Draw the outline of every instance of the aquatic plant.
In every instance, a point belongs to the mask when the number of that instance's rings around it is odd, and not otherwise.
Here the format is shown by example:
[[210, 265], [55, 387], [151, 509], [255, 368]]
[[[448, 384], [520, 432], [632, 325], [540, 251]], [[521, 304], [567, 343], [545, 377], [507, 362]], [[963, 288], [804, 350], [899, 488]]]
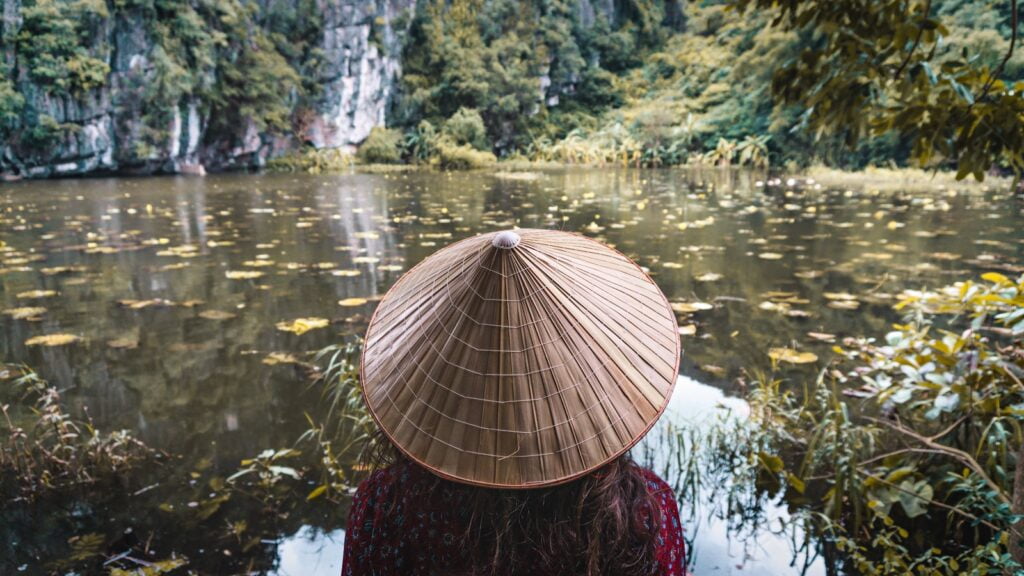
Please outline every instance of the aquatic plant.
[[3, 420], [0, 424], [0, 474], [4, 495], [16, 490], [20, 497], [32, 501], [46, 492], [95, 482], [99, 479], [123, 474], [142, 464], [155, 462], [157, 454], [126, 430], [104, 433], [94, 427], [91, 420], [77, 420], [68, 413], [62, 403], [61, 393], [25, 366], [0, 365], [0, 380], [22, 394], [21, 402], [29, 406], [29, 415], [14, 414], [10, 404], [0, 405]]

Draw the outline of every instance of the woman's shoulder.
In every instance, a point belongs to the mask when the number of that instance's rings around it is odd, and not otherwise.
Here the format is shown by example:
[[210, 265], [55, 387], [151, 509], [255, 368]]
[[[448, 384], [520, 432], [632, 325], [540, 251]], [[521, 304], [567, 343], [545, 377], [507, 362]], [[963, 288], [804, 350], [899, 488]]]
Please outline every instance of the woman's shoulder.
[[388, 465], [374, 470], [359, 484], [357, 492], [367, 494], [379, 494], [390, 493], [396, 490], [403, 492], [412, 489], [430, 478], [420, 467], [416, 466], [404, 459], [400, 459]]
[[647, 485], [649, 491], [650, 491], [654, 494], [674, 494], [672, 488], [656, 473], [648, 468], [638, 465], [636, 465]]

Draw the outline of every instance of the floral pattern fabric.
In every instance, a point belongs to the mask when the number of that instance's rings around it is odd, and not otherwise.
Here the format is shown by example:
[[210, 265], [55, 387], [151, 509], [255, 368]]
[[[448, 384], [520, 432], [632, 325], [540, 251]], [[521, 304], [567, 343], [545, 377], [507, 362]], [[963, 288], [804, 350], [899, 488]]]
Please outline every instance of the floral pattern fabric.
[[[342, 576], [444, 576], [461, 573], [470, 562], [469, 551], [460, 545], [459, 538], [469, 520], [467, 508], [460, 502], [465, 493], [452, 483], [438, 482], [429, 472], [410, 462], [402, 462], [375, 472], [361, 483], [353, 499], [345, 538]], [[657, 553], [660, 569], [656, 576], [687, 576], [685, 569], [685, 549], [675, 496], [670, 487], [653, 472], [643, 469], [649, 491], [656, 497], [661, 509], [662, 524], [657, 543]], [[396, 505], [386, 513], [384, 503]]]

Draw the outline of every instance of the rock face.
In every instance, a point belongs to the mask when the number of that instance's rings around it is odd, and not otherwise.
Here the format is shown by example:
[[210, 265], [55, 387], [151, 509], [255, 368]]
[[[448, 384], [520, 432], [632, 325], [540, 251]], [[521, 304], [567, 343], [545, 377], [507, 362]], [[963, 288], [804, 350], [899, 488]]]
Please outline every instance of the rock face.
[[[208, 115], [201, 99], [183, 97], [164, 128], [169, 135], [167, 146], [140, 149], [141, 133], [146, 128], [141, 118], [146, 112], [138, 102], [138, 87], [147, 81], [153, 58], [153, 45], [138, 17], [129, 12], [106, 19], [98, 33], [107, 51], [93, 55], [109, 64], [110, 71], [103, 85], [78, 96], [53, 94], [33, 84], [23, 66], [16, 66], [18, 56], [11, 41], [0, 46], [3, 69], [19, 71], [13, 80], [26, 103], [18, 130], [27, 131], [44, 115], [63, 126], [58, 140], [46, 146], [42, 153], [9, 142], [0, 146], [0, 176], [37, 178], [109, 172], [130, 173], [202, 173], [213, 170], [261, 165], [270, 157], [307, 144], [322, 148], [352, 148], [367, 137], [372, 127], [382, 124], [400, 72], [400, 32], [393, 23], [410, 21], [416, 0], [320, 0], [318, 5], [324, 20], [320, 46], [325, 60], [316, 79], [323, 90], [301, 136], [272, 137], [251, 124], [244, 127], [244, 136], [231, 147], [207, 144]], [[1, 0], [0, 41], [16, 37], [21, 26], [21, 0]]]

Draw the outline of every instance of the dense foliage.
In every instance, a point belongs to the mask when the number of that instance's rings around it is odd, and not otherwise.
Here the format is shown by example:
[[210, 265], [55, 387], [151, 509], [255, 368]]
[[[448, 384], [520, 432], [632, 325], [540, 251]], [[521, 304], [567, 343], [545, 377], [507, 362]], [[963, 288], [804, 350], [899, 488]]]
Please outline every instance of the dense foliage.
[[761, 378], [752, 397], [754, 427], [746, 427], [727, 449], [745, 451], [762, 489], [790, 491], [818, 532], [852, 572], [866, 574], [1018, 574], [1024, 564], [1022, 521], [1024, 510], [1024, 449], [1021, 424], [1024, 413], [1024, 277], [1014, 280], [992, 272], [980, 283], [966, 281], [937, 291], [907, 292], [898, 306], [907, 310], [906, 324], [896, 325], [880, 342], [872, 338], [850, 339], [837, 351], [838, 361], [799, 391], [770, 378]]
[[[383, 25], [399, 36], [402, 75], [390, 106], [388, 125], [403, 134], [394, 151], [403, 161], [442, 163], [442, 150], [469, 157], [460, 147], [534, 160], [662, 166], [688, 162], [714, 165], [829, 164], [847, 167], [914, 162], [927, 167], [958, 167], [960, 176], [981, 177], [994, 166], [1018, 172], [1024, 167], [1024, 56], [1016, 49], [1019, 12], [1016, 1], [995, 3], [959, 0], [887, 0], [883, 2], [774, 2], [767, 0], [620, 0], [599, 6], [568, 0], [422, 0], [394, 13], [367, 4], [365, 14], [376, 14], [369, 41], [379, 43]], [[295, 135], [299, 144], [325, 97], [321, 89], [325, 39], [322, 6], [311, 0], [256, 2], [242, 0], [24, 0], [17, 29], [3, 29], [5, 60], [0, 86], [0, 135], [23, 155], [44, 155], [76, 128], [37, 109], [37, 92], [81, 102], [110, 87], [122, 124], [117, 131], [133, 141], [121, 163], [144, 162], [171, 146], [173, 118], [192, 103], [206, 117], [205, 144], [229, 149], [258, 133]], [[148, 51], [113, 87], [110, 71], [117, 56], [113, 28], [137, 30]]]

